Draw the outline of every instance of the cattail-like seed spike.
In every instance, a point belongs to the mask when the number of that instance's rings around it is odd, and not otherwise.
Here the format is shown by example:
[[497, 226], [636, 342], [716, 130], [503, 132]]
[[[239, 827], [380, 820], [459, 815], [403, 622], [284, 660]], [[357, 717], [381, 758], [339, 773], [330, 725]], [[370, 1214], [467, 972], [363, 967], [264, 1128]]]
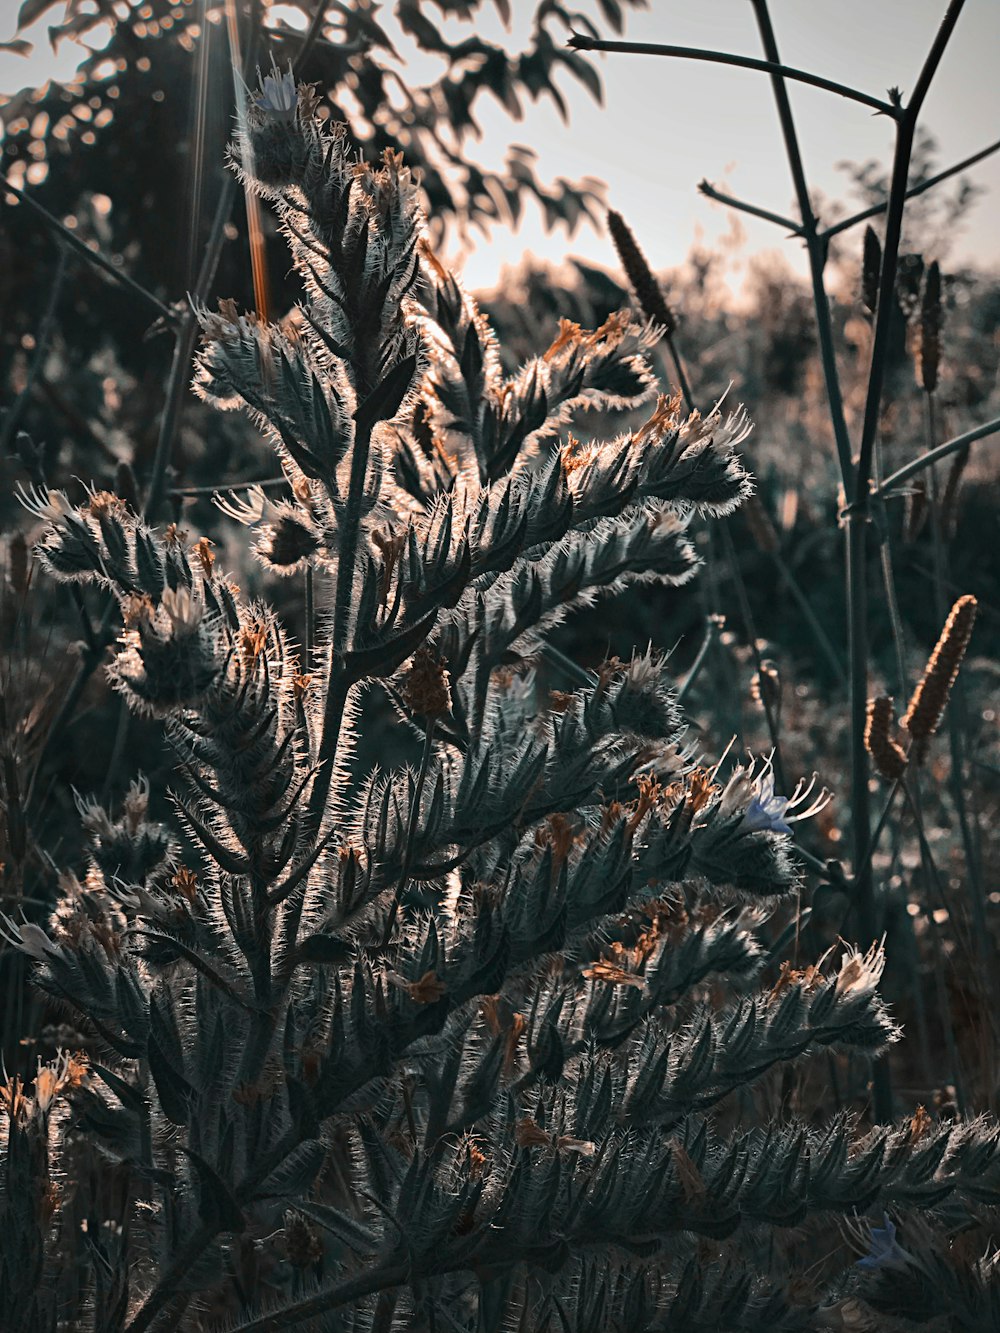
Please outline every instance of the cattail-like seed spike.
[[867, 706], [867, 717], [864, 738], [865, 746], [873, 761], [877, 772], [888, 781], [897, 781], [902, 775], [908, 763], [907, 755], [902, 748], [892, 737], [891, 732], [896, 718], [892, 697], [880, 696], [869, 700]]
[[955, 602], [939, 639], [931, 655], [923, 676], [916, 688], [901, 722], [913, 739], [915, 756], [919, 763], [924, 756], [929, 738], [937, 731], [970, 638], [977, 611], [977, 602], [974, 596], [964, 595]]
[[622, 216], [614, 210], [609, 210], [607, 216], [609, 232], [630, 284], [644, 314], [663, 330], [665, 336], [669, 338], [675, 330], [676, 322], [663, 294], [662, 290], [632, 232]]
[[938, 262], [934, 261], [927, 270], [924, 286], [921, 308], [919, 354], [918, 358], [921, 384], [925, 392], [933, 393], [937, 386], [941, 347], [941, 334], [943, 319], [941, 276]]

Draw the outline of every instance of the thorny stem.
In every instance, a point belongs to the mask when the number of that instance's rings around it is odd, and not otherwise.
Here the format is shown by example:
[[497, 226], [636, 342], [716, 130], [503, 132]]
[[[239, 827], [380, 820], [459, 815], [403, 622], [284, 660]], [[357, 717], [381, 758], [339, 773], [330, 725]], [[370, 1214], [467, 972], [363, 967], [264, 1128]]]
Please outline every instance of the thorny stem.
[[628, 54], [657, 55], [703, 61], [765, 72], [813, 86], [860, 103], [895, 119], [899, 114], [898, 108], [893, 104], [819, 75], [770, 60], [764, 60], [713, 50], [671, 45], [622, 41], [598, 40], [588, 35], [575, 33], [569, 39], [569, 45], [577, 50], [615, 52]]
[[874, 494], [884, 497], [899, 489], [909, 478], [951, 454], [959, 451], [977, 440], [1000, 433], [1000, 418], [995, 418], [931, 449], [894, 472], [874, 489]]

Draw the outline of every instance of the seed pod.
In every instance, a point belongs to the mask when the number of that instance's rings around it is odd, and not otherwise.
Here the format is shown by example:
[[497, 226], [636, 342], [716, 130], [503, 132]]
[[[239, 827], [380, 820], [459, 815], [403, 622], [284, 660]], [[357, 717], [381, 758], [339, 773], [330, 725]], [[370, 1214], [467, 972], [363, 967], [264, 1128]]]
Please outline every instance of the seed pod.
[[644, 314], [663, 330], [665, 336], [669, 338], [676, 328], [676, 322], [657, 281], [631, 230], [621, 215], [610, 209], [607, 215], [609, 232], [635, 296]]
[[974, 596], [966, 595], [957, 600], [952, 608], [940, 637], [932, 653], [922, 678], [915, 690], [901, 723], [913, 738], [915, 755], [919, 763], [924, 758], [929, 738], [936, 733], [969, 641], [977, 611], [977, 602]]
[[908, 761], [906, 753], [890, 735], [895, 721], [895, 713], [892, 697], [880, 696], [867, 701], [867, 718], [864, 739], [865, 746], [873, 761], [877, 772], [888, 781], [897, 781], [905, 771]]
[[939, 264], [935, 260], [927, 270], [922, 297], [918, 362], [921, 384], [925, 392], [933, 393], [937, 386], [941, 347], [941, 332], [943, 321], [941, 278]]

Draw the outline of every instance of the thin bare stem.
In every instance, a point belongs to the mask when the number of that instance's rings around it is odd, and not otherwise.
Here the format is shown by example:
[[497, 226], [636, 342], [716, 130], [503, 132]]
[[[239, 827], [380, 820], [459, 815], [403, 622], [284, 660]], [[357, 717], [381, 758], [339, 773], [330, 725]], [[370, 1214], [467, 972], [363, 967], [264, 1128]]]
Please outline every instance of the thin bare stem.
[[[909, 188], [904, 196], [907, 201], [922, 194], [955, 175], [1000, 150], [1000, 139], [950, 167]], [[888, 207], [888, 199], [848, 217], [820, 232], [820, 239], [826, 243], [833, 237], [861, 223], [886, 212]]]
[[803, 226], [786, 217], [741, 200], [717, 190], [708, 180], [702, 180], [697, 188], [706, 197], [745, 213], [772, 223], [797, 236], [805, 236]]
[[874, 495], [885, 496], [898, 489], [912, 476], [949, 455], [959, 451], [977, 440], [1000, 433], [1000, 418], [996, 418], [972, 429], [926, 452], [894, 472], [875, 488]]
[[897, 122], [897, 137], [888, 204], [881, 274], [870, 370], [854, 492], [855, 503], [867, 509], [872, 463], [872, 456], [885, 376], [886, 350], [894, 307], [893, 298], [907, 189], [907, 179], [917, 121], [927, 92], [964, 5], [965, 0], [951, 0], [919, 76], [910, 102]]
[[45, 310], [39, 325], [34, 353], [22, 388], [4, 416], [0, 433], [0, 455], [6, 454], [14, 437], [18, 424], [29, 401], [36, 381], [41, 371], [49, 349], [58, 303], [63, 290], [68, 264], [68, 252], [65, 246], [57, 241], [58, 259]]
[[623, 41], [599, 40], [585, 34], [574, 33], [569, 40], [569, 45], [578, 50], [664, 56], [702, 61], [774, 74], [830, 92], [867, 106], [894, 119], [899, 116], [899, 108], [892, 103], [807, 71], [775, 62], [706, 49], [653, 43], [639, 43]]

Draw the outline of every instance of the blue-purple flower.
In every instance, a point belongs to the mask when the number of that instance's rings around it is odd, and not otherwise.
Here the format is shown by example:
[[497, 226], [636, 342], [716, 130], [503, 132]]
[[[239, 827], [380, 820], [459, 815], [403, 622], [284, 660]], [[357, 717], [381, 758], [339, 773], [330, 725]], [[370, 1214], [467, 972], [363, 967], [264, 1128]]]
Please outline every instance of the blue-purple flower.
[[252, 94], [253, 105], [256, 110], [266, 117], [289, 123], [294, 121], [298, 100], [294, 74], [290, 65], [286, 73], [281, 73], [272, 58], [271, 73], [262, 77], [258, 68], [259, 89]]
[[880, 1228], [872, 1226], [870, 1231], [869, 1252], [856, 1261], [856, 1266], [867, 1270], [898, 1269], [917, 1261], [896, 1241], [896, 1227], [885, 1211], [883, 1217], [884, 1226]]
[[756, 781], [756, 791], [743, 817], [743, 827], [752, 832], [767, 830], [791, 835], [791, 828], [784, 818], [790, 799], [775, 794], [773, 773], [767, 769]]

